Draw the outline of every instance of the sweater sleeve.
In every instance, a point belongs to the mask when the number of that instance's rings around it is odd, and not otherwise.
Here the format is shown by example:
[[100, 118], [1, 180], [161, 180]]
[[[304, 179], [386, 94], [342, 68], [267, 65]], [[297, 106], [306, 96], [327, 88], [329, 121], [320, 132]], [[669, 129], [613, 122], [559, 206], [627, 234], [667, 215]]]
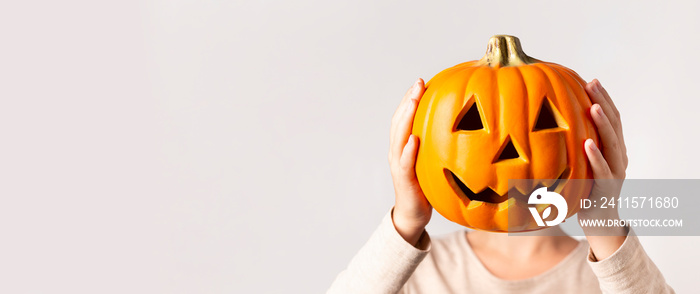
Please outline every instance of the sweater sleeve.
[[417, 248], [405, 241], [395, 229], [392, 218], [393, 208], [383, 219], [378, 227], [367, 242], [353, 258], [346, 269], [337, 276], [327, 293], [396, 293], [400, 290], [419, 264], [423, 260], [430, 250], [430, 238], [425, 230], [418, 241]]
[[599, 282], [600, 288], [603, 293], [675, 293], [673, 289], [667, 284], [662, 274], [645, 252], [637, 236], [631, 230], [623, 243], [618, 250], [608, 257], [602, 260], [598, 261], [589, 246], [588, 263], [597, 277]]

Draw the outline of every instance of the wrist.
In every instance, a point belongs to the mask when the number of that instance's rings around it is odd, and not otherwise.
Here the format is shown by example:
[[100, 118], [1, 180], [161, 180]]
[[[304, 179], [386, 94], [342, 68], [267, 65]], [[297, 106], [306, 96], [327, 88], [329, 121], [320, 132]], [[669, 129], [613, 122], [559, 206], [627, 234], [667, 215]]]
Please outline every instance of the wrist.
[[[629, 228], [620, 226], [615, 224], [619, 223], [620, 218], [617, 209], [608, 209], [604, 210], [598, 209], [592, 209], [588, 211], [580, 211], [578, 214], [578, 219], [584, 233], [587, 237], [594, 236], [626, 236]], [[599, 222], [603, 225], [598, 225], [592, 226], [582, 225], [581, 221], [590, 223], [593, 222]]]
[[403, 239], [411, 245], [416, 246], [419, 240], [425, 229], [426, 224], [422, 224], [419, 222], [413, 221], [401, 214], [396, 212], [394, 208], [391, 213], [393, 224], [396, 230]]
[[617, 208], [607, 208], [603, 209], [599, 208], [591, 208], [587, 209], [583, 209], [578, 212], [578, 218], [586, 220], [597, 219], [612, 219], [614, 220], [619, 219], [619, 213]]

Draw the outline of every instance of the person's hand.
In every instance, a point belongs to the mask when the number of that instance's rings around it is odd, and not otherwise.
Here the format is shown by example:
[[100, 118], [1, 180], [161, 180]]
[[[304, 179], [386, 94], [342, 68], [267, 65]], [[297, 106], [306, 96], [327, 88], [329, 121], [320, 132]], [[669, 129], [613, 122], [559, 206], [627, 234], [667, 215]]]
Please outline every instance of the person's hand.
[[425, 197], [419, 185], [415, 171], [415, 165], [420, 139], [411, 133], [415, 112], [425, 89], [423, 79], [418, 79], [405, 95], [393, 116], [391, 126], [391, 138], [388, 158], [390, 164], [395, 193], [395, 204], [392, 217], [395, 227], [401, 236], [409, 243], [415, 246], [429, 221], [432, 213], [432, 207]]
[[[620, 193], [628, 164], [627, 150], [624, 140], [619, 112], [608, 93], [602, 86], [598, 80], [594, 80], [586, 85], [586, 90], [593, 103], [590, 113], [599, 133], [601, 146], [596, 146], [592, 139], [585, 140], [584, 148], [592, 169], [595, 180], [589, 199], [598, 204], [602, 204], [602, 197], [606, 197], [609, 203], [611, 199], [617, 199]], [[606, 227], [604, 233], [600, 228], [584, 227], [583, 230], [596, 257], [601, 260], [611, 255], [621, 246], [627, 236], [627, 229], [623, 227]], [[617, 206], [608, 206], [605, 208], [597, 207], [581, 210], [578, 215], [579, 220], [600, 219], [619, 219]]]

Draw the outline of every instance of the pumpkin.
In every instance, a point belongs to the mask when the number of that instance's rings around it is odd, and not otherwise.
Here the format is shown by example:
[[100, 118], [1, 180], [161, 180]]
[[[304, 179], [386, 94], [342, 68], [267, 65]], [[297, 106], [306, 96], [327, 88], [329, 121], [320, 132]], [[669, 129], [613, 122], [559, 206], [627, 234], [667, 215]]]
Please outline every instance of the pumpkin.
[[[479, 60], [462, 63], [442, 71], [429, 81], [415, 115], [412, 131], [421, 141], [415, 168], [419, 183], [426, 197], [437, 212], [452, 221], [470, 228], [496, 232], [515, 232], [539, 229], [528, 209], [527, 198], [536, 188], [545, 187], [563, 196], [568, 204], [567, 219], [580, 209], [579, 200], [587, 198], [591, 190], [590, 181], [574, 181], [570, 179], [587, 179], [593, 176], [583, 148], [585, 139], [591, 138], [598, 144], [598, 135], [588, 113], [592, 104], [584, 89], [585, 81], [572, 70], [560, 65], [531, 58], [523, 52], [519, 39], [513, 36], [497, 35], [490, 39], [485, 56]], [[509, 179], [533, 179], [528, 181], [512, 181], [509, 185]], [[538, 205], [537, 210], [544, 211], [548, 205]]]

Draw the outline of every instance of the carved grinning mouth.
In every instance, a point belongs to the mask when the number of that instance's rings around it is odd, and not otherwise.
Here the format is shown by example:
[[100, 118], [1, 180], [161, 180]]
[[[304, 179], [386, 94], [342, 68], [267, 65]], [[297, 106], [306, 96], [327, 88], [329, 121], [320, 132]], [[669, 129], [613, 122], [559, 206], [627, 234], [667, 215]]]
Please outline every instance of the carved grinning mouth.
[[[527, 203], [527, 198], [531, 192], [541, 187], [546, 186], [541, 183], [537, 184], [532, 191], [527, 192], [524, 193], [515, 188], [509, 189], [507, 193], [501, 195], [488, 187], [476, 193], [469, 188], [455, 175], [449, 169], [443, 169], [448, 180], [455, 191], [457, 193], [462, 195], [471, 201], [480, 201], [488, 203], [493, 203], [497, 204], [506, 201], [509, 197], [523, 200]], [[565, 168], [560, 174], [556, 181], [546, 187], [550, 188], [554, 187], [553, 191], [560, 192], [563, 185], [566, 181], [569, 175], [569, 169]]]

